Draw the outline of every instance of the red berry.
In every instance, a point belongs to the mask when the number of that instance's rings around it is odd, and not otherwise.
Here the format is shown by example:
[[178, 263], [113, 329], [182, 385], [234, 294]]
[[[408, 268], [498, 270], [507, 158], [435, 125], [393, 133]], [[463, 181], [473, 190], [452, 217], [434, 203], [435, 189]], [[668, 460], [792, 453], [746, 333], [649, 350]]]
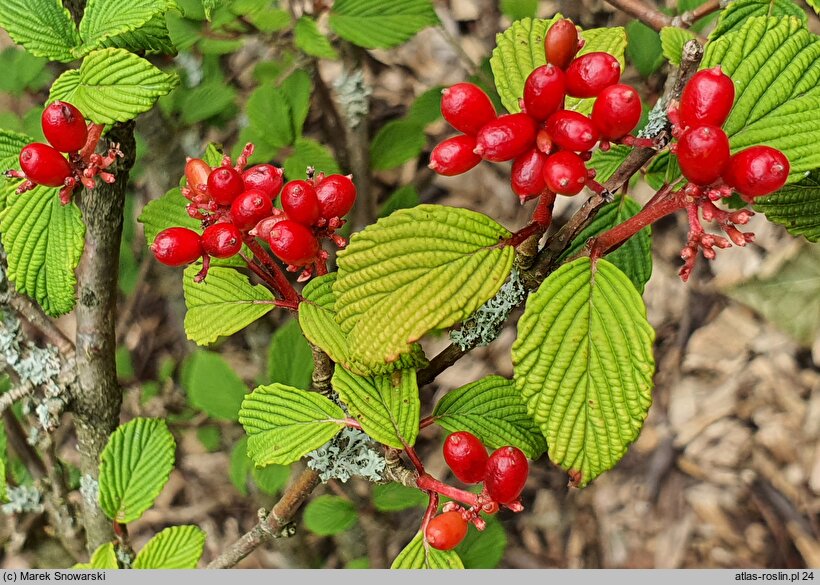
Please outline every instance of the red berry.
[[459, 83], [442, 90], [441, 111], [445, 119], [457, 130], [469, 135], [476, 135], [481, 128], [496, 117], [495, 109], [490, 99], [485, 92], [475, 85], [470, 83]]
[[233, 168], [224, 166], [214, 169], [210, 174], [207, 181], [207, 188], [211, 198], [215, 202], [220, 205], [230, 205], [245, 189], [243, 180], [241, 174]]
[[282, 208], [290, 219], [307, 226], [315, 224], [320, 217], [321, 209], [315, 190], [312, 184], [304, 180], [296, 180], [286, 183], [282, 191], [281, 202]]
[[731, 78], [723, 73], [719, 65], [710, 69], [702, 70], [696, 73], [687, 84], [682, 92], [679, 109], [679, 117], [681, 126], [686, 127], [709, 125], [721, 127], [728, 117], [733, 105], [735, 94], [735, 89]]
[[475, 154], [476, 142], [474, 137], [466, 135], [459, 135], [443, 141], [434, 148], [431, 154], [429, 167], [440, 175], [451, 176], [461, 174], [473, 168], [481, 161], [481, 157]]
[[242, 237], [241, 233], [237, 227], [230, 223], [219, 223], [206, 227], [201, 237], [203, 251], [214, 258], [227, 258], [235, 255], [242, 249]]
[[270, 232], [268, 241], [274, 254], [285, 263], [290, 265], [301, 266], [309, 264], [315, 260], [319, 251], [319, 245], [317, 240], [310, 229], [301, 224], [291, 220], [284, 220], [277, 223]]
[[19, 162], [22, 170], [28, 179], [39, 185], [51, 187], [63, 186], [66, 179], [72, 176], [72, 170], [66, 158], [59, 152], [51, 146], [40, 143], [32, 143], [22, 149], [19, 156]]
[[500, 162], [510, 160], [522, 154], [534, 145], [537, 128], [535, 120], [527, 114], [520, 113], [501, 116], [490, 122], [481, 129], [476, 138], [477, 143], [475, 152], [485, 160]]
[[529, 75], [525, 83], [523, 97], [524, 109], [529, 116], [538, 120], [545, 120], [563, 105], [565, 94], [565, 74], [561, 69], [551, 64], [548, 64], [537, 68]]
[[450, 511], [439, 515], [431, 519], [428, 524], [425, 533], [425, 537], [430, 546], [439, 550], [451, 550], [460, 544], [466, 536], [468, 529], [468, 525], [459, 511]]
[[443, 453], [446, 462], [458, 479], [467, 484], [474, 484], [483, 480], [488, 456], [487, 452], [483, 444], [479, 439], [469, 432], [462, 431], [450, 434], [446, 439], [443, 446]]
[[321, 209], [320, 213], [322, 218], [329, 219], [336, 217], [342, 217], [348, 213], [352, 208], [356, 199], [357, 190], [350, 176], [336, 175], [330, 175], [321, 180], [316, 187], [316, 193]]
[[270, 232], [272, 231], [276, 224], [287, 219], [286, 215], [284, 213], [276, 214], [276, 210], [274, 210], [274, 215], [268, 217], [262, 220], [253, 228], [252, 233], [257, 237], [266, 240], [270, 239]]
[[516, 158], [513, 163], [511, 174], [511, 183], [513, 191], [523, 200], [537, 195], [544, 191], [546, 187], [543, 171], [543, 167], [548, 156], [537, 149], [533, 149]]
[[577, 152], [591, 150], [600, 138], [599, 131], [590, 118], [577, 112], [569, 110], [561, 110], [552, 115], [547, 121], [546, 128], [551, 137], [553, 142], [563, 149]]
[[204, 161], [200, 159], [189, 159], [185, 167], [185, 172], [187, 187], [193, 191], [196, 195], [210, 199], [207, 192], [207, 186], [208, 178], [212, 171], [211, 167]]
[[158, 261], [169, 266], [182, 266], [193, 262], [202, 256], [203, 252], [200, 235], [190, 229], [181, 227], [171, 227], [159, 232], [150, 247], [151, 252]]
[[609, 140], [617, 140], [630, 133], [637, 125], [640, 120], [642, 109], [640, 97], [632, 87], [624, 84], [614, 84], [601, 91], [593, 106], [591, 117], [593, 122], [600, 132], [602, 138]]
[[605, 88], [618, 82], [621, 74], [620, 64], [614, 56], [604, 52], [592, 52], [581, 56], [574, 60], [569, 66], [566, 73], [566, 84], [567, 94], [574, 97], [585, 98], [597, 96]]
[[570, 19], [560, 19], [553, 24], [548, 31], [545, 40], [545, 50], [547, 61], [552, 64], [561, 69], [565, 69], [569, 66], [578, 50], [578, 31]]
[[251, 189], [246, 191], [236, 198], [231, 205], [230, 214], [233, 223], [242, 231], [248, 231], [254, 228], [258, 222], [272, 214], [273, 208], [271, 199], [262, 191], [255, 189]]
[[728, 165], [723, 174], [724, 181], [748, 200], [760, 196], [767, 195], [781, 188], [787, 180], [790, 170], [790, 164], [787, 157], [780, 150], [764, 145], [759, 145], [742, 150], [731, 157]]
[[41, 119], [41, 123], [44, 135], [50, 144], [56, 149], [62, 152], [76, 152], [84, 147], [87, 137], [87, 125], [83, 115], [76, 107], [69, 103], [57, 100], [44, 109]]
[[283, 173], [282, 169], [269, 164], [260, 164], [251, 167], [244, 171], [242, 175], [245, 189], [258, 189], [266, 193], [271, 199], [275, 199], [282, 187], [283, 183]]
[[581, 157], [570, 151], [560, 151], [549, 156], [544, 163], [543, 172], [545, 181], [548, 188], [555, 193], [563, 195], [575, 195], [582, 190], [587, 180], [587, 170]]
[[730, 158], [729, 141], [724, 131], [717, 126], [698, 126], [687, 130], [680, 136], [677, 146], [676, 152], [682, 173], [690, 181], [698, 185], [707, 185], [717, 180], [726, 168]]
[[488, 460], [485, 479], [485, 486], [489, 495], [495, 501], [502, 504], [509, 504], [517, 500], [525, 485], [528, 474], [529, 466], [525, 455], [519, 448], [507, 446], [499, 449], [491, 454]]

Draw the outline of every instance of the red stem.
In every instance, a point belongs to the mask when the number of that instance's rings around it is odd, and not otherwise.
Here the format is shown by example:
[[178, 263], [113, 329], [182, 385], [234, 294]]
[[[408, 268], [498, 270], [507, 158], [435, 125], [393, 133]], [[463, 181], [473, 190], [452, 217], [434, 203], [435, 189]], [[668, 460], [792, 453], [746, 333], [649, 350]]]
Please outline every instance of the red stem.
[[425, 428], [432, 425], [435, 421], [435, 417], [431, 415], [420, 420], [419, 427], [421, 429]]
[[252, 236], [245, 235], [244, 242], [250, 249], [256, 258], [270, 274], [272, 280], [271, 284], [276, 292], [277, 292], [286, 300], [298, 303], [300, 299], [294, 288], [292, 286], [281, 269], [261, 245], [260, 246]]
[[424, 535], [425, 543], [426, 541], [426, 529], [429, 522], [435, 515], [438, 511], [439, 497], [437, 493], [433, 492], [429, 492], [429, 498], [428, 505], [421, 523], [421, 530]]
[[425, 475], [424, 467], [414, 448], [408, 444], [404, 443], [405, 451], [420, 476]]
[[101, 136], [104, 129], [104, 125], [91, 123], [88, 128], [88, 132], [86, 142], [79, 154], [80, 158], [87, 160], [90, 155], [94, 153]]
[[474, 507], [481, 508], [478, 495], [445, 484], [425, 473], [420, 473], [417, 482], [418, 488], [428, 492], [434, 492], [448, 497], [470, 507]]
[[360, 430], [362, 430], [362, 426], [361, 425], [357, 420], [348, 417], [344, 419], [344, 422], [346, 426]]

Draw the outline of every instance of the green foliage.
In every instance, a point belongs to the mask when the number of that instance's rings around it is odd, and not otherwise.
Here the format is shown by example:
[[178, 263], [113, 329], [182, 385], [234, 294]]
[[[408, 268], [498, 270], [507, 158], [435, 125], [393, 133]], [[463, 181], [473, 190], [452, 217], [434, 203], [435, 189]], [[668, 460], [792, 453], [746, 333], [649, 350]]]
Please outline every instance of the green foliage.
[[220, 80], [208, 80], [193, 88], [185, 90], [179, 98], [178, 110], [184, 125], [191, 125], [212, 118], [226, 111], [230, 111], [234, 108], [237, 92], [233, 87]]
[[178, 188], [174, 188], [159, 198], [149, 201], [138, 218], [138, 222], [143, 223], [146, 243], [150, 246], [159, 232], [173, 226], [185, 227], [201, 233], [201, 222], [189, 216], [186, 211], [187, 199], [183, 196]]
[[402, 0], [401, 2], [375, 3], [370, 0], [336, 0], [333, 5], [329, 22], [334, 32], [344, 39], [365, 48], [389, 48], [402, 44], [424, 28], [437, 25], [439, 21], [431, 0]]
[[51, 73], [44, 68], [48, 60], [36, 57], [25, 51], [14, 47], [8, 47], [0, 52], [0, 69], [4, 73], [0, 78], [0, 91], [15, 95], [19, 95], [25, 91], [37, 91], [45, 87], [51, 81]]
[[325, 35], [320, 32], [315, 20], [307, 16], [302, 16], [296, 23], [294, 29], [294, 41], [296, 45], [300, 50], [309, 55], [320, 58], [331, 59], [338, 59], [339, 55]]
[[441, 102], [441, 93], [444, 86], [436, 86], [427, 90], [417, 97], [410, 107], [406, 117], [407, 120], [411, 120], [423, 126], [430, 124], [442, 117], [440, 106]]
[[730, 32], [740, 29], [751, 17], [795, 17], [799, 19], [804, 27], [807, 22], [807, 17], [804, 11], [791, 0], [732, 0], [719, 14], [718, 23], [709, 36], [709, 40], [714, 40]]
[[0, 25], [16, 43], [23, 46], [32, 55], [66, 63], [74, 59], [72, 49], [80, 44], [80, 37], [68, 10], [63, 7], [61, 0], [4, 0], [0, 16]]
[[205, 425], [197, 428], [196, 432], [197, 438], [206, 450], [211, 453], [219, 451], [221, 447], [221, 432], [220, 428], [214, 425]]
[[515, 20], [529, 17], [532, 18], [536, 16], [538, 0], [500, 0], [500, 10], [512, 20]]
[[199, 527], [191, 525], [168, 527], [153, 536], [138, 553], [133, 563], [133, 569], [194, 569], [202, 556], [206, 535]]
[[605, 151], [598, 149], [595, 150], [587, 166], [596, 170], [596, 180], [602, 183], [606, 182], [617, 170], [633, 150], [629, 146], [617, 145], [613, 144], [609, 149]]
[[202, 410], [214, 418], [224, 420], [238, 420], [238, 414], [243, 400], [247, 393], [247, 387], [223, 358], [218, 354], [202, 350], [198, 350], [191, 354], [183, 363], [180, 383], [188, 395], [189, 401], [193, 406]]
[[386, 217], [399, 210], [415, 207], [420, 204], [420, 197], [415, 187], [411, 183], [398, 189], [391, 194], [383, 204], [379, 213], [379, 217]]
[[690, 40], [696, 38], [696, 34], [689, 30], [673, 26], [669, 26], [661, 29], [660, 34], [663, 56], [673, 65], [680, 65], [683, 51], [683, 46]]
[[92, 555], [89, 563], [77, 563], [71, 568], [78, 569], [119, 569], [116, 552], [113, 543], [106, 543], [99, 546]]
[[292, 144], [295, 138], [290, 120], [290, 112], [287, 99], [282, 91], [272, 83], [266, 83], [254, 90], [247, 101], [246, 112], [253, 132], [253, 136], [266, 146], [276, 149]]
[[164, 15], [167, 10], [176, 4], [171, 0], [131, 0], [127, 2], [113, 2], [109, 0], [88, 0], [79, 27], [79, 33], [83, 44], [74, 51], [75, 56], [80, 57], [102, 46], [105, 40], [134, 31], [149, 23], [152, 19]]
[[378, 131], [370, 145], [370, 155], [371, 165], [374, 170], [383, 170], [393, 168], [417, 157], [421, 152], [426, 144], [426, 137], [421, 124], [412, 119], [402, 119], [389, 122]]
[[375, 508], [382, 512], [390, 512], [399, 511], [412, 508], [424, 508], [428, 499], [424, 492], [396, 483], [393, 482], [384, 484], [377, 484], [373, 486], [372, 495], [372, 502]]
[[454, 549], [462, 560], [465, 569], [496, 569], [502, 559], [507, 545], [507, 538], [503, 527], [496, 517], [489, 517], [485, 519], [487, 523], [485, 531], [478, 531], [471, 525], [464, 540]]
[[231, 451], [229, 466], [229, 477], [232, 483], [243, 496], [248, 496], [248, 476], [251, 472], [253, 468], [253, 461], [247, 456], [247, 436], [243, 436], [234, 446]]
[[164, 420], [156, 419], [136, 418], [118, 427], [111, 436], [101, 456], [99, 479], [99, 499], [101, 508], [108, 517], [119, 523], [127, 523], [138, 519], [153, 503], [167, 481], [174, 465], [175, 455], [175, 442]]
[[813, 172], [800, 181], [786, 186], [772, 195], [755, 199], [753, 207], [756, 211], [764, 213], [769, 220], [785, 227], [794, 236], [802, 235], [811, 242], [820, 242], [820, 169]]
[[284, 325], [279, 327], [273, 334], [268, 352], [267, 376], [266, 383], [279, 383], [298, 388], [306, 389], [310, 388], [313, 368], [313, 358], [311, 348], [302, 334], [297, 320], [290, 320]]
[[263, 493], [273, 496], [281, 492], [286, 485], [290, 476], [290, 467], [286, 465], [271, 464], [263, 467], [254, 467], [252, 470], [252, 475], [255, 483]]
[[422, 532], [418, 532], [408, 545], [402, 550], [391, 565], [391, 569], [463, 569], [464, 567], [458, 554], [454, 551], [441, 551], [428, 546], [424, 541]]
[[643, 77], [647, 77], [659, 69], [664, 62], [661, 39], [657, 32], [638, 20], [633, 20], [626, 27], [628, 42], [626, 53], [632, 63]]
[[654, 331], [646, 319], [643, 302], [629, 279], [616, 267], [604, 259], [592, 265], [589, 258], [581, 258], [563, 266], [549, 276], [528, 300], [525, 311], [518, 324], [518, 337], [512, 349], [516, 386], [547, 440], [550, 460], [570, 472], [575, 483], [583, 487], [603, 472], [614, 467], [640, 432], [650, 404], [654, 366], [653, 351]]
[[332, 536], [343, 532], [353, 527], [357, 522], [358, 514], [354, 505], [348, 500], [337, 496], [327, 495], [322, 495], [311, 500], [306, 507], [303, 516], [303, 521], [307, 529], [316, 534], [323, 536]]
[[313, 166], [316, 172], [323, 172], [327, 175], [340, 173], [341, 169], [329, 149], [315, 140], [308, 138], [298, 138], [294, 144], [292, 153], [285, 161], [283, 166], [287, 180], [301, 179], [305, 177], [307, 166]]
[[142, 26], [137, 29], [103, 39], [98, 43], [98, 48], [122, 48], [134, 53], [149, 54], [176, 54], [177, 50], [171, 39], [166, 22], [167, 13], [155, 16]]

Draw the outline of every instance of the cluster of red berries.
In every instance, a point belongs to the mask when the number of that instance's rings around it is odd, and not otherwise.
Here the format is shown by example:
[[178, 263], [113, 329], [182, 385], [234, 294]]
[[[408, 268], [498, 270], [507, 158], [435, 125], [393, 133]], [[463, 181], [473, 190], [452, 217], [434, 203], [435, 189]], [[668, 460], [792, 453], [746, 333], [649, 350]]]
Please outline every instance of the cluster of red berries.
[[[551, 25], [544, 42], [547, 64], [537, 68], [528, 76], [520, 102], [523, 112], [498, 116], [488, 96], [476, 85], [461, 83], [444, 90], [441, 105], [443, 117], [463, 134], [443, 141], [431, 153], [430, 168], [443, 175], [457, 175], [471, 169], [483, 159], [495, 162], [512, 160], [511, 184], [514, 191], [523, 201], [548, 191], [556, 194], [575, 195], [594, 180], [594, 171], [587, 169], [585, 163], [591, 156], [591, 149], [599, 142], [604, 149], [613, 141], [622, 141], [638, 124], [642, 110], [640, 97], [633, 87], [618, 83], [622, 70], [616, 58], [605, 52], [591, 52], [575, 58], [583, 43], [574, 24], [564, 18]], [[590, 117], [564, 108], [565, 96], [596, 99]]]
[[426, 540], [433, 547], [442, 550], [449, 550], [457, 546], [466, 536], [469, 522], [481, 528], [485, 525], [478, 515], [481, 511], [491, 514], [497, 513], [500, 504], [516, 512], [523, 509], [518, 499], [526, 483], [529, 467], [526, 457], [520, 449], [512, 446], [501, 447], [488, 456], [486, 448], [478, 438], [466, 431], [450, 434], [444, 442], [443, 451], [445, 460], [457, 478], [467, 484], [484, 483], [484, 488], [479, 498], [481, 505], [480, 510], [472, 509], [466, 510], [453, 502], [448, 502], [443, 508], [443, 512], [429, 521], [425, 531]]
[[[293, 180], [283, 185], [283, 170], [269, 164], [260, 164], [244, 169], [253, 150], [253, 145], [248, 144], [234, 166], [229, 156], [224, 157], [221, 165], [213, 168], [201, 159], [188, 159], [185, 169], [186, 184], [181, 191], [190, 202], [187, 207], [189, 216], [202, 221], [203, 235], [184, 227], [171, 227], [159, 233], [150, 248], [158, 261], [169, 266], [182, 266], [203, 258], [203, 269], [194, 279], [201, 282], [206, 276], [210, 258], [228, 258], [239, 253], [243, 244], [257, 237], [267, 242], [273, 253], [293, 271], [302, 270], [301, 279], [309, 278], [314, 267], [321, 272], [328, 254], [321, 249], [320, 239], [326, 237], [343, 247], [345, 240], [333, 232], [345, 223], [341, 218], [349, 212], [355, 202], [356, 190], [350, 176], [314, 174], [310, 168], [307, 180]], [[272, 204], [281, 193], [281, 211]]]
[[[57, 100], [44, 109], [41, 119], [41, 127], [49, 144], [33, 143], [26, 145], [21, 151], [19, 157], [20, 171], [9, 170], [4, 173], [7, 178], [25, 179], [17, 190], [18, 194], [32, 189], [37, 185], [49, 187], [61, 187], [60, 198], [63, 204], [67, 204], [77, 184], [81, 183], [90, 190], [96, 187], [95, 177], [100, 176], [107, 184], [115, 181], [114, 175], [104, 171], [123, 155], [115, 144], [105, 156], [93, 153], [102, 132], [102, 125], [88, 124], [82, 113], [72, 104]], [[67, 159], [63, 153], [69, 154]]]

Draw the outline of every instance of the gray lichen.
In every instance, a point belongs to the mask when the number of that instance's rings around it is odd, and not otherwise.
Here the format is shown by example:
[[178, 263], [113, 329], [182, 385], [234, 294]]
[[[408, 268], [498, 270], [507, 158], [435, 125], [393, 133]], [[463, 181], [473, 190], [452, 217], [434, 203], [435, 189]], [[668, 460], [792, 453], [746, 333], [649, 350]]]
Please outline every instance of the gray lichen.
[[667, 104], [665, 99], [661, 98], [656, 103], [648, 115], [648, 121], [645, 127], [638, 133], [638, 137], [643, 138], [653, 138], [659, 135], [665, 128], [668, 122], [667, 111]]
[[355, 129], [369, 113], [369, 98], [372, 93], [372, 89], [366, 84], [362, 70], [358, 69], [348, 73], [343, 73], [334, 83], [334, 87], [336, 91], [341, 108], [350, 127]]
[[98, 502], [99, 490], [99, 483], [95, 478], [87, 474], [81, 476], [80, 481], [80, 492], [85, 501], [92, 504]]
[[39, 513], [43, 511], [42, 494], [34, 485], [21, 485], [17, 486], [8, 487], [6, 495], [7, 495], [8, 502], [2, 505], [3, 512], [7, 514], [31, 512]]
[[387, 464], [383, 455], [376, 450], [372, 441], [365, 433], [357, 429], [346, 428], [322, 447], [307, 454], [307, 463], [310, 468], [319, 472], [321, 480], [325, 482], [334, 478], [345, 482], [355, 475], [372, 481], [378, 481], [382, 479], [382, 472]]

